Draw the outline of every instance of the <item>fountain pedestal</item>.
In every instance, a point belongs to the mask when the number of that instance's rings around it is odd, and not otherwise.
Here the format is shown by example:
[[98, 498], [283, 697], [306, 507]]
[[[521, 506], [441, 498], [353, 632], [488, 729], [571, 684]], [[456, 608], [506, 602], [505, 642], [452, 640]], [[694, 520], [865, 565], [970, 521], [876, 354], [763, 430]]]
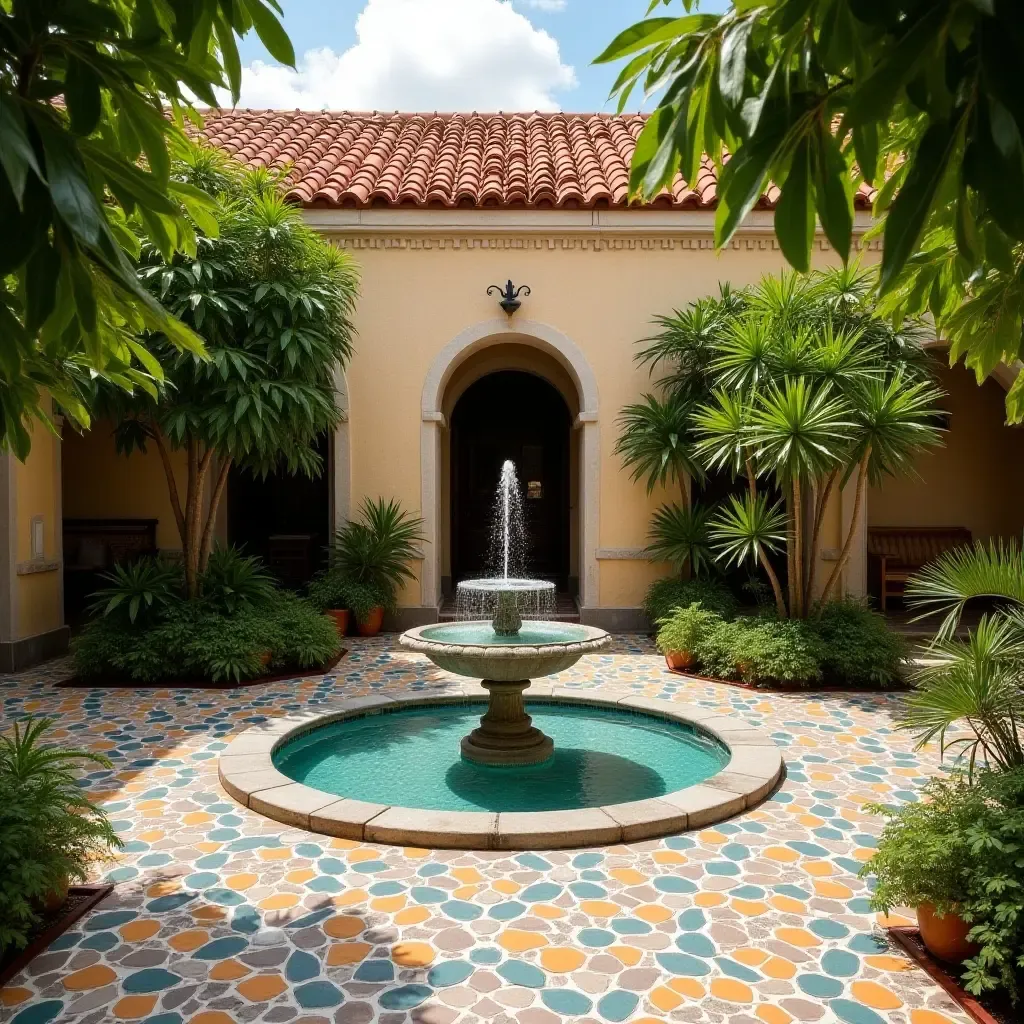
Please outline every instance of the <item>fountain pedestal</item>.
[[462, 756], [473, 762], [491, 765], [523, 765], [540, 763], [553, 755], [553, 740], [531, 724], [532, 720], [525, 710], [523, 692], [530, 684], [530, 680], [502, 681], [484, 679], [481, 684], [489, 693], [488, 711], [482, 716], [480, 726], [464, 737], [461, 743]]

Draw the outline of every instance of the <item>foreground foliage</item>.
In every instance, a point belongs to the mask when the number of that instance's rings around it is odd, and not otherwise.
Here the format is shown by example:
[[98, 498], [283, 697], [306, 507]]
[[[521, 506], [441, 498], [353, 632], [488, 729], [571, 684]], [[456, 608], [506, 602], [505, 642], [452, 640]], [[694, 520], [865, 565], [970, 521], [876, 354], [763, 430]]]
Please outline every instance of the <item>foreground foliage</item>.
[[75, 770], [87, 766], [108, 769], [113, 765], [106, 757], [86, 750], [68, 748], [44, 742], [44, 734], [55, 723], [47, 718], [15, 722], [10, 732], [0, 736], [0, 936], [0, 954], [24, 947], [48, 897], [58, 897], [67, 883], [85, 881], [91, 862], [105, 858], [122, 845], [103, 812], [88, 800], [77, 781]]
[[73, 652], [77, 673], [84, 678], [128, 679], [140, 683], [181, 680], [238, 681], [284, 670], [322, 666], [339, 652], [336, 626], [307, 602], [276, 586], [257, 558], [241, 556], [235, 549], [216, 549], [200, 581], [197, 599], [184, 599], [182, 567], [147, 558], [127, 566], [118, 566], [107, 578], [110, 585], [96, 594], [93, 610], [96, 615], [74, 642]]
[[682, 579], [675, 577], [665, 577], [651, 584], [644, 597], [643, 610], [653, 624], [665, 618], [676, 608], [688, 606], [698, 601], [703, 608], [715, 612], [724, 619], [731, 619], [738, 609], [738, 603], [724, 583], [712, 578]]
[[1024, 768], [1005, 772], [983, 772], [971, 779], [965, 774], [929, 781], [923, 790], [924, 801], [895, 807], [873, 806], [866, 809], [888, 818], [876, 853], [861, 874], [877, 876], [877, 887], [872, 897], [872, 908], [887, 913], [894, 907], [932, 903], [940, 913], [958, 912], [972, 927], [969, 938], [980, 946], [979, 954], [964, 963], [963, 977], [967, 990], [976, 995], [1003, 989], [1014, 1003], [1018, 1002], [1024, 977]]
[[[1024, 7], [1016, 0], [768, 0], [762, 3], [735, 0], [724, 13], [697, 13], [698, 0], [681, 0], [686, 17], [650, 17], [619, 34], [597, 61], [627, 60], [612, 90], [623, 107], [635, 86], [661, 94], [635, 148], [630, 191], [651, 198], [679, 171], [689, 183], [696, 182], [704, 152], [719, 166], [716, 245], [725, 246], [771, 181], [782, 189], [775, 211], [775, 231], [788, 262], [807, 271], [817, 222], [844, 261], [852, 247], [855, 186], [862, 180], [878, 188], [873, 212], [883, 220], [884, 244], [880, 285], [897, 317], [932, 312], [942, 336], [951, 339], [951, 360], [964, 357], [981, 382], [1001, 360], [1011, 365], [1024, 351], [1024, 107], [1017, 72], [1024, 60]], [[1007, 411], [1012, 421], [1024, 419], [1024, 376], [1007, 394]], [[648, 13], [672, 0], [652, 0]]]
[[[919, 746], [938, 738], [944, 751], [948, 746], [968, 757], [971, 771], [980, 758], [990, 766], [1005, 769], [1024, 768], [1024, 559], [1016, 542], [991, 541], [945, 554], [908, 581], [907, 593], [912, 605], [927, 614], [944, 614], [938, 635], [930, 648], [937, 662], [919, 672], [916, 691], [908, 700], [903, 725], [917, 732]], [[997, 601], [993, 611], [985, 615], [963, 641], [954, 634], [967, 601], [982, 598]], [[970, 731], [948, 738], [951, 729], [965, 724]]]
[[82, 428], [89, 425], [91, 379], [97, 374], [123, 390], [155, 392], [163, 370], [137, 336], [144, 329], [162, 332], [172, 350], [202, 355], [202, 342], [141, 286], [134, 271], [143, 232], [169, 259], [174, 251], [195, 252], [195, 222], [215, 234], [215, 215], [204, 193], [170, 175], [171, 156], [185, 143], [184, 116], [195, 117], [191, 97], [216, 106], [215, 86], [228, 87], [237, 102], [242, 70], [235, 40], [253, 28], [276, 60], [293, 65], [294, 52], [274, 12], [281, 10], [275, 0], [5, 0], [0, 5], [0, 219], [5, 233], [0, 255], [0, 442], [23, 458], [29, 453], [31, 417], [50, 419], [46, 393], [56, 398], [62, 412]]

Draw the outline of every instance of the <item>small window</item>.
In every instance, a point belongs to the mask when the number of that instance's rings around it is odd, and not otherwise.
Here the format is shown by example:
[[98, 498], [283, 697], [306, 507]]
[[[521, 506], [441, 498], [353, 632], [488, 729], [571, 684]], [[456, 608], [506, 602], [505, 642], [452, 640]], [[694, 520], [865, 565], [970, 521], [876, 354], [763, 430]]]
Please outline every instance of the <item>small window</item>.
[[528, 500], [538, 500], [543, 498], [543, 488], [541, 480], [529, 480], [527, 484], [527, 493], [526, 495]]

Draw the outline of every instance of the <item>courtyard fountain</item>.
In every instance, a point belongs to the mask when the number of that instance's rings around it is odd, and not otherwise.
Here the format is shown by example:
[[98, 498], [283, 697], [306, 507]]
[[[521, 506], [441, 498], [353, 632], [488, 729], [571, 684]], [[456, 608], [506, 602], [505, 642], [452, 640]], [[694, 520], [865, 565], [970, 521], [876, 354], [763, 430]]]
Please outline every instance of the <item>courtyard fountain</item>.
[[[531, 579], [526, 571], [526, 527], [515, 466], [504, 464], [496, 496], [490, 577], [460, 582], [457, 621], [421, 626], [400, 635], [401, 647], [424, 655], [437, 667], [480, 683], [429, 682], [430, 670], [383, 655], [389, 685], [254, 725], [236, 737], [220, 756], [219, 773], [224, 789], [258, 813], [321, 833], [361, 841], [477, 849], [543, 849], [644, 839], [720, 820], [765, 798], [782, 772], [781, 754], [770, 736], [717, 711], [646, 697], [631, 688], [616, 687], [614, 659], [596, 661], [594, 676], [571, 688], [535, 684], [528, 709], [523, 696], [535, 680], [572, 668], [584, 654], [605, 650], [611, 639], [601, 628], [553, 620], [554, 586], [548, 581]], [[355, 661], [352, 679], [366, 671]], [[478, 717], [486, 693], [486, 713]]]
[[603, 630], [543, 618], [555, 609], [555, 588], [553, 582], [527, 578], [521, 573], [525, 563], [526, 531], [522, 497], [513, 461], [503, 462], [495, 502], [494, 527], [492, 531], [492, 565], [499, 573], [491, 577], [460, 581], [457, 586], [457, 622], [420, 627], [402, 634], [402, 646], [424, 654], [437, 666], [460, 675], [479, 678], [490, 697], [479, 726], [461, 740], [461, 755], [469, 761], [491, 765], [524, 765], [542, 762], [553, 756], [553, 740], [534, 725], [525, 708], [523, 695], [533, 679], [571, 668], [584, 654], [604, 648], [610, 639]]

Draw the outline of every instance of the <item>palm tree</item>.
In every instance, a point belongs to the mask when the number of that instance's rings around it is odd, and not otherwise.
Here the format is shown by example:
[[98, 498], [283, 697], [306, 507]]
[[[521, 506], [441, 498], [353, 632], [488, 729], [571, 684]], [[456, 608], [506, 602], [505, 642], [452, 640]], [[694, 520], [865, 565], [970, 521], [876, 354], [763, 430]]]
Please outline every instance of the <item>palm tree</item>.
[[[906, 593], [912, 605], [927, 614], [945, 615], [930, 649], [937, 662], [919, 672], [917, 690], [908, 700], [903, 725], [917, 731], [919, 747], [937, 737], [944, 747], [959, 745], [968, 756], [971, 770], [980, 754], [992, 766], [1003, 768], [1024, 767], [1024, 554], [1014, 540], [1004, 544], [1000, 539], [948, 552], [907, 581]], [[956, 639], [955, 633], [967, 601], [983, 598], [999, 602], [992, 613], [984, 616], [965, 641]], [[970, 727], [970, 733], [947, 744], [947, 731], [962, 720]]]
[[[838, 488], [854, 479], [855, 499], [852, 521], [842, 541], [840, 555], [821, 593], [822, 602], [833, 596], [849, 559], [863, 512], [865, 488], [886, 475], [907, 473], [917, 452], [940, 440], [933, 419], [940, 393], [931, 380], [913, 328], [899, 331], [873, 314], [867, 298], [867, 277], [856, 268], [805, 275], [787, 274], [763, 279], [756, 288], [697, 301], [687, 309], [657, 320], [662, 332], [644, 341], [637, 361], [659, 371], [658, 392], [623, 410], [617, 450], [637, 480], [645, 479], [649, 490], [678, 480], [683, 503], [678, 510], [659, 508], [652, 533], [683, 524], [682, 510], [688, 502], [686, 479], [721, 470], [747, 481], [747, 498], [711, 522], [711, 536], [724, 560], [735, 560], [737, 536], [758, 536], [753, 527], [763, 521], [769, 505], [758, 503], [762, 487], [784, 497], [776, 510], [785, 522], [789, 593], [779, 612], [801, 618], [810, 612], [815, 588], [816, 551], [827, 509]], [[761, 542], [741, 549], [754, 556], [771, 579], [768, 544]], [[654, 543], [647, 549], [654, 558], [670, 550], [664, 543]]]

